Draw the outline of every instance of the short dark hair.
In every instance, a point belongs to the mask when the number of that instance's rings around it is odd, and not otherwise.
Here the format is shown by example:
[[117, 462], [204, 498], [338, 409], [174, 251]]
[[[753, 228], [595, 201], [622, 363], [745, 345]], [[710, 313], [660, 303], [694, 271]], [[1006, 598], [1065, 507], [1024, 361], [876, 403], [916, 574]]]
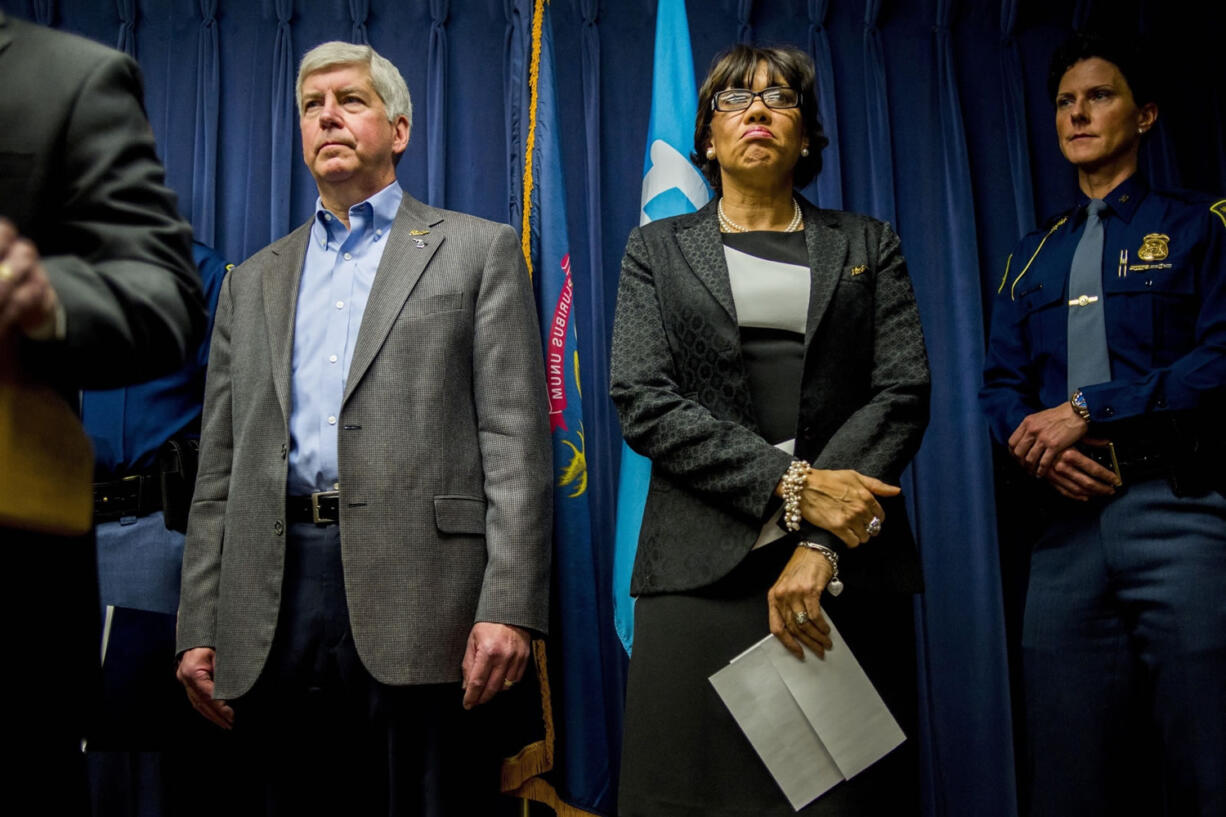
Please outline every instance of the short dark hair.
[[1134, 38], [1108, 34], [1100, 32], [1077, 32], [1070, 36], [1058, 47], [1050, 62], [1047, 82], [1048, 98], [1054, 104], [1062, 77], [1074, 65], [1083, 60], [1097, 57], [1113, 64], [1120, 72], [1128, 86], [1138, 107], [1156, 101], [1156, 87], [1146, 54]]
[[716, 93], [729, 87], [749, 87], [759, 63], [765, 63], [769, 71], [801, 95], [801, 123], [808, 140], [809, 155], [800, 157], [793, 171], [793, 185], [801, 188], [818, 175], [822, 167], [821, 152], [829, 143], [818, 117], [814, 67], [811, 59], [802, 51], [790, 46], [760, 47], [739, 44], [717, 54], [713, 60], [699, 92], [692, 160], [702, 171], [717, 192], [721, 187], [720, 169], [717, 161], [705, 157], [713, 114], [712, 101]]

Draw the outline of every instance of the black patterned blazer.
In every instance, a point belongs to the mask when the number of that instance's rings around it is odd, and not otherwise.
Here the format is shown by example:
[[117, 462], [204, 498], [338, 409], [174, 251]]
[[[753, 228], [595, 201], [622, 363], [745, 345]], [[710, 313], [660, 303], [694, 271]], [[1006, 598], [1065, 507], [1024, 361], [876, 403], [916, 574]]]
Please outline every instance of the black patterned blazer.
[[[691, 590], [720, 580], [748, 554], [766, 517], [775, 509], [773, 490], [793, 459], [760, 437], [751, 398], [714, 200], [700, 211], [632, 229], [623, 261], [612, 346], [611, 392], [627, 443], [654, 463], [631, 586], [634, 595]], [[817, 208], [801, 199], [812, 276], [795, 453], [821, 469], [850, 469], [894, 483], [918, 448], [929, 414], [929, 372], [919, 316], [897, 235], [887, 224], [865, 216]], [[918, 558], [901, 497], [882, 502], [887, 518], [881, 535], [851, 551], [833, 534], [806, 524], [803, 535], [839, 551], [841, 574], [848, 585], [914, 592], [923, 589]]]

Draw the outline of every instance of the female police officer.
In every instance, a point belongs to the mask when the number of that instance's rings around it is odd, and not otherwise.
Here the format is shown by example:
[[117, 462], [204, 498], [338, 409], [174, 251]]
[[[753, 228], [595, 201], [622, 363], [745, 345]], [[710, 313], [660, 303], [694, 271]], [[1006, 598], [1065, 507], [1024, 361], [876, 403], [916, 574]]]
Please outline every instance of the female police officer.
[[1226, 199], [1152, 191], [1137, 171], [1139, 143], [1159, 114], [1135, 49], [1079, 34], [1056, 52], [1049, 78], [1061, 151], [1077, 170], [1081, 202], [1046, 228], [1024, 238], [1009, 260], [996, 299], [981, 401], [994, 435], [1026, 471], [1054, 487], [1049, 517], [1033, 551], [1022, 637], [1028, 726], [1032, 749], [1033, 815], [1133, 813], [1138, 797], [1165, 796], [1168, 814], [1226, 815], [1226, 541], [1226, 518], [1220, 421], [1226, 375]]

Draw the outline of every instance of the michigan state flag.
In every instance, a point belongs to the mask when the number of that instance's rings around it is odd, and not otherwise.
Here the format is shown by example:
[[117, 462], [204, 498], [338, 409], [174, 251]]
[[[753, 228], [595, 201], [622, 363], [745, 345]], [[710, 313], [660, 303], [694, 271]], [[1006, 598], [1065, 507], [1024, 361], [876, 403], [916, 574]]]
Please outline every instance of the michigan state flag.
[[[613, 814], [613, 749], [610, 739], [621, 713], [621, 691], [604, 668], [607, 655], [615, 655], [617, 642], [607, 617], [600, 619], [599, 591], [588, 504], [588, 478], [579, 355], [580, 327], [576, 327], [576, 285], [570, 250], [554, 81], [554, 56], [548, 7], [544, 0], [517, 0], [517, 42], [512, 44], [511, 73], [527, 78], [527, 89], [519, 100], [512, 100], [512, 136], [519, 149], [520, 189], [518, 215], [523, 250], [533, 281], [541, 327], [549, 413], [554, 463], [554, 504], [552, 612], [547, 650], [534, 644], [534, 657], [541, 682], [545, 733], [539, 758], [524, 754], [518, 784], [511, 793], [549, 804], [558, 815]], [[504, 783], [513, 765], [504, 764]]]
[[[640, 224], [667, 217], [696, 211], [710, 199], [710, 189], [701, 173], [688, 159], [692, 144], [697, 95], [687, 19], [684, 0], [659, 0], [657, 10], [651, 109], [642, 183]], [[650, 461], [623, 445], [619, 479], [613, 576], [616, 631], [627, 652], [631, 651], [633, 634], [633, 600], [629, 593], [630, 581], [651, 469]]]

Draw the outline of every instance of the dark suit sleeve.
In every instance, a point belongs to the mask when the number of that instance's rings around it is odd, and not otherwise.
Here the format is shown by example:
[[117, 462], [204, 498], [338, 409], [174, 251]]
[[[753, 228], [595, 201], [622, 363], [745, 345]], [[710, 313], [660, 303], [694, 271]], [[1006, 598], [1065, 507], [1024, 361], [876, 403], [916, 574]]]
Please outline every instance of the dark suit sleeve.
[[774, 489], [793, 458], [737, 422], [718, 418], [706, 407], [681, 391], [656, 284], [656, 275], [667, 275], [667, 270], [655, 270], [641, 229], [631, 231], [622, 265], [611, 355], [611, 396], [617, 408], [624, 438], [635, 450], [652, 460], [653, 466], [711, 502], [735, 509], [755, 521], [763, 516]]
[[521, 626], [541, 632], [547, 632], [552, 520], [552, 467], [540, 333], [529, 279], [514, 230], [500, 224], [491, 243], [477, 296], [473, 345], [473, 387], [486, 500], [486, 534], [487, 562], [475, 619]]
[[203, 408], [199, 463], [184, 550], [177, 632], [177, 653], [196, 647], [216, 645], [216, 613], [219, 592], [224, 529], [233, 458], [233, 410], [231, 394], [231, 355], [230, 340], [233, 309], [231, 271], [224, 279], [218, 301], [210, 347], [210, 357]]
[[142, 108], [139, 72], [134, 62], [118, 53], [108, 53], [88, 74], [70, 106], [63, 133], [61, 155], [55, 156], [51, 182], [62, 189], [42, 193], [43, 200], [55, 203], [42, 236], [33, 237], [66, 316], [66, 338], [62, 341], [26, 343], [28, 365], [60, 382], [87, 388], [108, 388], [165, 374], [179, 367], [203, 337], [206, 323], [199, 282], [190, 253], [190, 227], [179, 218], [174, 195], [165, 186], [151, 130]]

